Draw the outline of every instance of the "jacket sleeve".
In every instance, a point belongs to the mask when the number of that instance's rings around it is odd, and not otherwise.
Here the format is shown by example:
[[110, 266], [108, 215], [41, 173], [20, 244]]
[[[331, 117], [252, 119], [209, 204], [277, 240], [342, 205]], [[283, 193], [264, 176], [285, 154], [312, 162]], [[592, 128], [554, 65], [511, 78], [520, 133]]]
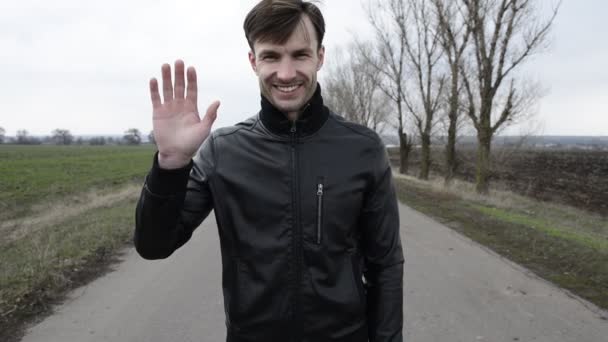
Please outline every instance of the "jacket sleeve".
[[400, 227], [397, 200], [387, 153], [385, 147], [381, 144], [380, 149], [375, 152], [374, 179], [373, 186], [367, 193], [361, 215], [362, 231], [362, 249], [364, 257], [364, 276], [366, 280], [368, 333], [370, 342], [401, 342], [403, 338], [403, 266], [404, 260], [400, 236]]
[[138, 253], [145, 259], [161, 259], [166, 258], [190, 239], [193, 232], [208, 215], [213, 208], [213, 200], [209, 184], [209, 178], [213, 173], [215, 165], [214, 160], [213, 139], [211, 134], [202, 145], [194, 159], [185, 168], [174, 170], [166, 170], [159, 168], [157, 152], [154, 157], [153, 165], [146, 178], [136, 209], [136, 225], [134, 235], [134, 244]]

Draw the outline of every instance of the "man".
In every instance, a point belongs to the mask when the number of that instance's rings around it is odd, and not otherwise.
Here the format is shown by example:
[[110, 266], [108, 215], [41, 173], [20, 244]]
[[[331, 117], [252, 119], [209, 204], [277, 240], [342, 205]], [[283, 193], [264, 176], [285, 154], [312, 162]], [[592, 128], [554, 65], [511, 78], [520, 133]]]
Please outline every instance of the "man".
[[249, 61], [258, 78], [262, 97], [260, 114], [234, 126], [210, 132], [219, 104], [215, 102], [209, 106], [203, 120], [199, 119], [196, 102], [197, 86], [194, 67], [188, 68], [185, 84], [183, 61], [175, 62], [175, 79], [172, 85], [170, 65], [162, 66], [162, 103], [156, 79], [150, 81], [154, 129], [158, 150], [137, 206], [134, 242], [140, 255], [148, 259], [166, 258], [190, 239], [193, 231], [213, 209], [218, 224], [223, 268], [222, 278], [228, 342], [302, 341], [387, 342], [402, 341], [402, 293], [403, 257], [400, 239], [397, 204], [385, 148], [377, 134], [366, 128], [346, 121], [324, 106], [316, 76], [323, 63], [324, 20], [316, 5], [299, 0], [263, 0], [250, 11], [243, 25], [250, 46]]

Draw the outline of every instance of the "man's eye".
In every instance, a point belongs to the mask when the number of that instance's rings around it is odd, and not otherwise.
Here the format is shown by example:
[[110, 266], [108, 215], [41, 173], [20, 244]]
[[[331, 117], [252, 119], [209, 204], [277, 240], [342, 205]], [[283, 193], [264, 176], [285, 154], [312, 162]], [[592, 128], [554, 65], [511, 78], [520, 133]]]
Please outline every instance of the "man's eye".
[[273, 61], [277, 59], [276, 56], [272, 56], [266, 55], [268, 56], [264, 56], [263, 55], [262, 60], [267, 61]]

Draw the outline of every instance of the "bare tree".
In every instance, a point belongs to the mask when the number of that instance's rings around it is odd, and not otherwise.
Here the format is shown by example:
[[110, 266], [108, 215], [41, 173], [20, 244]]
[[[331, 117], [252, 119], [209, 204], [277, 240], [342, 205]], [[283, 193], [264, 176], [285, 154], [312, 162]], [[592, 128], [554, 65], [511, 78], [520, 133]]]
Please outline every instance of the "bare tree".
[[[371, 65], [365, 62], [359, 54], [354, 54], [350, 56], [344, 56], [344, 53], [338, 52], [333, 59], [341, 62], [332, 64], [329, 68], [328, 76], [325, 80], [325, 99], [328, 106], [349, 120], [366, 126], [380, 133], [387, 123], [390, 110], [389, 100], [379, 88], [380, 78]], [[369, 46], [363, 48], [370, 50]], [[349, 50], [353, 50], [352, 46]]]
[[141, 142], [141, 134], [139, 130], [135, 128], [131, 128], [127, 130], [123, 136], [123, 139], [126, 144], [131, 145], [139, 145]]
[[364, 43], [357, 41], [357, 52], [382, 78], [378, 86], [391, 101], [396, 109], [397, 132], [400, 144], [400, 173], [407, 173], [409, 154], [412, 146], [412, 140], [405, 131], [405, 111], [404, 104], [406, 65], [405, 33], [402, 29], [406, 27], [405, 22], [404, 9], [402, 5], [402, 0], [383, 0], [379, 1], [370, 1], [366, 9], [369, 21], [372, 26], [375, 37], [375, 42], [372, 49], [366, 49]]
[[470, 51], [471, 57], [469, 62], [461, 68], [461, 75], [463, 79], [468, 99], [468, 114], [477, 132], [478, 145], [476, 179], [476, 190], [480, 193], [487, 193], [489, 189], [491, 143], [495, 134], [504, 125], [514, 122], [528, 109], [531, 98], [520, 85], [511, 73], [528, 58], [546, 45], [550, 29], [557, 14], [561, 1], [554, 7], [551, 17], [545, 20], [540, 19], [536, 7], [538, 0], [459, 0], [464, 5], [463, 14], [471, 35], [472, 42]]
[[56, 129], [54, 130], [53, 130], [51, 139], [56, 143], [54, 144], [63, 145], [69, 145], [73, 143], [74, 138], [70, 131], [66, 129]]
[[432, 0], [433, 4], [435, 8], [435, 12], [438, 23], [442, 46], [444, 51], [444, 56], [447, 61], [450, 77], [450, 82], [447, 97], [447, 116], [448, 120], [447, 139], [445, 150], [445, 172], [444, 179], [447, 186], [453, 178], [457, 168], [456, 151], [456, 140], [459, 124], [459, 119], [461, 111], [461, 92], [460, 69], [463, 62], [465, 50], [468, 46], [471, 31], [470, 27], [462, 16], [464, 4], [460, 1], [446, 0]]
[[95, 146], [104, 145], [106, 144], [106, 138], [102, 136], [98, 136], [100, 137], [94, 137], [89, 139], [89, 145]]
[[5, 132], [6, 132], [4, 128], [2, 127], [0, 127], [0, 144], [4, 143], [5, 137]]
[[428, 179], [431, 165], [431, 139], [435, 126], [438, 122], [437, 115], [443, 102], [442, 95], [447, 78], [442, 69], [440, 63], [443, 52], [440, 42], [440, 31], [432, 15], [433, 9], [427, 0], [393, 0], [393, 8], [404, 17], [399, 21], [400, 25], [410, 25], [399, 27], [400, 33], [404, 37], [403, 41], [406, 53], [406, 64], [411, 73], [405, 84], [407, 90], [403, 97], [407, 109], [413, 118], [421, 141], [421, 163], [418, 177], [422, 179]]
[[41, 142], [40, 140], [34, 137], [30, 136], [28, 131], [23, 129], [17, 131], [16, 142], [17, 144], [28, 145], [40, 144]]

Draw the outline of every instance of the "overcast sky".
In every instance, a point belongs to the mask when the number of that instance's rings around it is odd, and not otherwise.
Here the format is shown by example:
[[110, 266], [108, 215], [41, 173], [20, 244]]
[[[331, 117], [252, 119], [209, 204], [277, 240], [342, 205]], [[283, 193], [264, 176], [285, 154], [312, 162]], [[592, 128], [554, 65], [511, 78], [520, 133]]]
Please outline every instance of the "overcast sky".
[[[215, 128], [234, 124], [256, 113], [259, 107], [259, 93], [257, 81], [247, 62], [248, 49], [242, 29], [243, 18], [257, 0], [208, 1], [204, 0], [112, 0], [96, 1], [74, 0], [22, 0], [0, 2], [0, 124], [10, 136], [20, 129], [27, 129], [31, 134], [46, 135], [56, 128], [67, 128], [74, 134], [121, 134], [128, 128], [135, 127], [146, 133], [151, 130], [151, 108], [148, 91], [148, 79], [159, 76], [161, 64], [181, 58], [198, 69], [199, 80], [199, 106], [201, 110], [217, 98], [222, 102]], [[550, 50], [534, 58], [526, 67], [526, 73], [541, 82], [547, 93], [540, 102], [537, 134], [556, 135], [608, 135], [608, 26], [605, 19], [608, 12], [608, 0], [565, 0], [552, 30], [552, 46]], [[358, 0], [325, 0], [321, 7], [327, 23], [325, 44], [328, 55], [351, 40], [353, 32], [363, 36], [370, 32]]]

